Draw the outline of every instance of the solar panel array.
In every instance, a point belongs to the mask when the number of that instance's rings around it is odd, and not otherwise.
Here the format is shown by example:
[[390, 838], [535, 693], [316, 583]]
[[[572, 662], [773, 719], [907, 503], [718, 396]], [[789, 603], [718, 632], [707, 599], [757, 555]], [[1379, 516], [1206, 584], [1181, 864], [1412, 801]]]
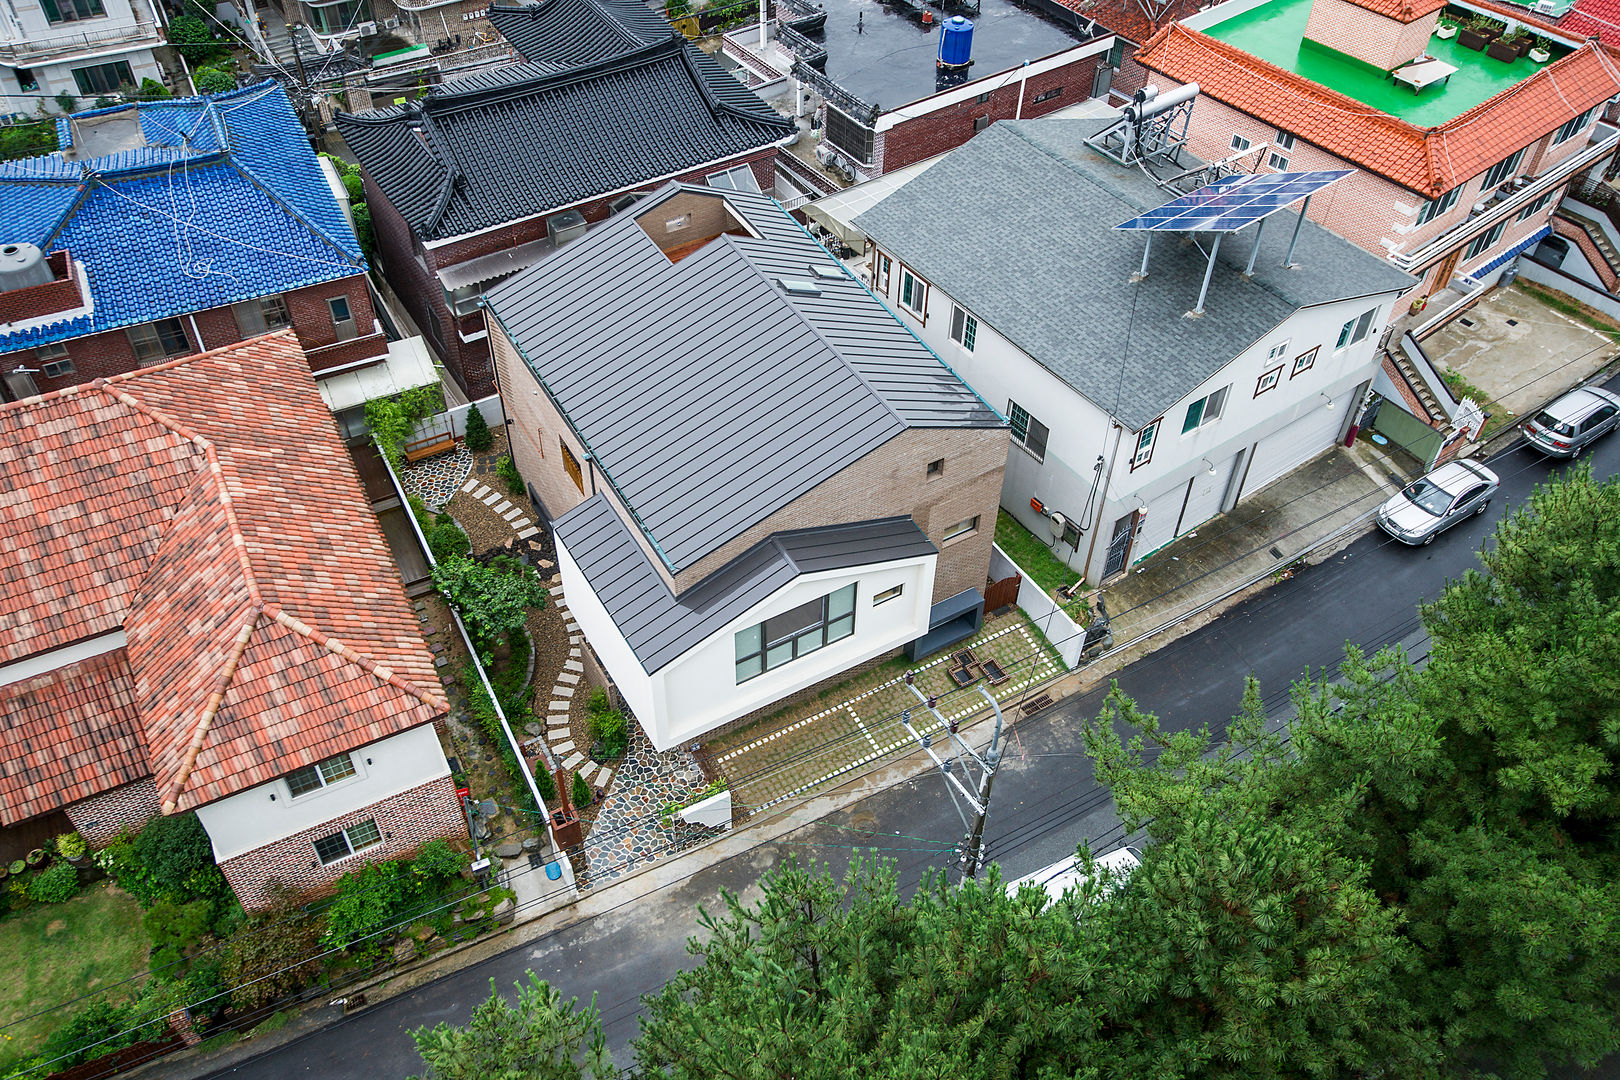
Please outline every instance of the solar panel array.
[[1235, 174], [1216, 181], [1117, 226], [1121, 230], [1197, 232], [1234, 232], [1277, 212], [1349, 175], [1352, 169], [1265, 174]]

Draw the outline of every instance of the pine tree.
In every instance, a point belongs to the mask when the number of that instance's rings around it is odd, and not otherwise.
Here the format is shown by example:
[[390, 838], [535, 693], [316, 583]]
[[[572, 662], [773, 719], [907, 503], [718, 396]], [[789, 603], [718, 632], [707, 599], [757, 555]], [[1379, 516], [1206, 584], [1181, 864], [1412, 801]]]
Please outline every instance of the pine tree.
[[491, 431], [480, 409], [475, 406], [468, 408], [465, 424], [465, 439], [467, 448], [474, 452], [485, 452], [491, 448], [493, 439]]
[[611, 1080], [619, 1075], [609, 1056], [594, 998], [584, 1009], [579, 1009], [577, 999], [563, 1000], [560, 993], [528, 971], [528, 985], [516, 983], [517, 1001], [508, 1005], [490, 980], [491, 996], [476, 1008], [468, 1025], [458, 1028], [442, 1022], [434, 1028], [419, 1027], [410, 1033], [428, 1070], [418, 1080]]

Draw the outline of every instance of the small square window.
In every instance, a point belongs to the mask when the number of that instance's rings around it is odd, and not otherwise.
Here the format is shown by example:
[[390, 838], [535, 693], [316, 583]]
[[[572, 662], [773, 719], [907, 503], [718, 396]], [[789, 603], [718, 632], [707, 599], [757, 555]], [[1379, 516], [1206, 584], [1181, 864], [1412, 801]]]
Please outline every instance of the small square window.
[[1279, 366], [1266, 371], [1259, 377], [1254, 394], [1255, 398], [1272, 389], [1279, 383], [1283, 368]]
[[1292, 150], [1295, 145], [1295, 136], [1291, 133], [1285, 132], [1278, 128], [1275, 133], [1273, 144], [1284, 150]]
[[1247, 138], [1241, 135], [1234, 133], [1231, 138], [1230, 148], [1237, 151], [1245, 151], [1251, 148], [1251, 141]]
[[991, 96], [989, 92], [984, 92], [977, 94], [976, 103], [981, 104], [987, 103]]
[[960, 537], [976, 533], [979, 527], [980, 517], [976, 515], [959, 522], [946, 529], [941, 538], [942, 545]]
[[903, 592], [903, 585], [898, 585], [891, 588], [878, 592], [873, 596], [872, 605], [876, 606], [897, 598], [901, 596]]
[[55, 378], [73, 374], [75, 370], [73, 362], [69, 359], [53, 361], [42, 363], [41, 371], [46, 377]]
[[346, 857], [351, 853], [346, 836], [341, 832], [314, 840], [313, 845], [319, 862], [323, 865], [329, 864]]
[[382, 836], [374, 819], [362, 822], [347, 829], [346, 834], [352, 849], [357, 852], [382, 842]]
[[1290, 379], [1308, 370], [1313, 366], [1320, 347], [1316, 347], [1294, 358], [1290, 375]]
[[327, 299], [334, 323], [352, 322], [352, 315], [347, 297], [337, 296]]
[[1291, 340], [1285, 340], [1271, 347], [1268, 352], [1267, 361], [1283, 359], [1286, 355]]
[[1289, 167], [1289, 159], [1275, 152], [1270, 152], [1267, 161], [1268, 166], [1280, 172], [1286, 172]]
[[943, 475], [944, 463], [944, 459], [940, 458], [928, 463], [926, 470], [926, 477], [938, 477]]

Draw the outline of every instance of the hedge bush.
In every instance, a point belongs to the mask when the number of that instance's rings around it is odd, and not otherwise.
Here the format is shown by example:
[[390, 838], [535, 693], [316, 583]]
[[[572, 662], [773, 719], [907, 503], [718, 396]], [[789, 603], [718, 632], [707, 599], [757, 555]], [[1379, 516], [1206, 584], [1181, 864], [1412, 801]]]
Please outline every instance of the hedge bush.
[[62, 903], [74, 897], [79, 892], [79, 882], [77, 870], [67, 862], [56, 862], [32, 877], [27, 886], [28, 897], [40, 903]]

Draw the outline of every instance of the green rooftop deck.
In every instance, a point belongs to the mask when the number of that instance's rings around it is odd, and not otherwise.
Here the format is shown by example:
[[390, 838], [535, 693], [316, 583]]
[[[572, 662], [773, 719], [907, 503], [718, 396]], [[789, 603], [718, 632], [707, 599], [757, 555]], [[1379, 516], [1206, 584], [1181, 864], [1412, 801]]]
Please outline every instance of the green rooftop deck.
[[1430, 38], [1427, 54], [1459, 68], [1444, 85], [1433, 85], [1417, 93], [1372, 66], [1303, 39], [1312, 0], [1270, 0], [1264, 4], [1203, 28], [1208, 35], [1377, 109], [1424, 127], [1440, 125], [1529, 76], [1541, 66], [1525, 57], [1506, 63], [1460, 46], [1455, 39]]

